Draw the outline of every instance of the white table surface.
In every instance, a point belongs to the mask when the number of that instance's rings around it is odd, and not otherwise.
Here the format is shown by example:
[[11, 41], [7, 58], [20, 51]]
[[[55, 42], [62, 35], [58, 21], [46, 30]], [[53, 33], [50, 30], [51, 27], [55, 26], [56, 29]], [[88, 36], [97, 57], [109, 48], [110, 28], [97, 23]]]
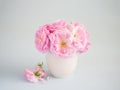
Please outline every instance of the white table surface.
[[[120, 90], [120, 51], [119, 53], [120, 47], [120, 4], [119, 0], [58, 0], [60, 1], [54, 0], [49, 0], [51, 1], [43, 0], [0, 0], [0, 90]], [[23, 78], [23, 73], [26, 68], [32, 68], [40, 62], [45, 60], [44, 55], [38, 52], [35, 47], [34, 42], [34, 35], [37, 28], [40, 25], [57, 20], [58, 19], [63, 19], [69, 22], [71, 20], [83, 22], [88, 29], [90, 35], [91, 45], [88, 52], [83, 54], [79, 55], [78, 65], [75, 73], [72, 77], [61, 79], [56, 78], [52, 77], [49, 81], [46, 81], [43, 85], [41, 82], [34, 84], [28, 82]]]

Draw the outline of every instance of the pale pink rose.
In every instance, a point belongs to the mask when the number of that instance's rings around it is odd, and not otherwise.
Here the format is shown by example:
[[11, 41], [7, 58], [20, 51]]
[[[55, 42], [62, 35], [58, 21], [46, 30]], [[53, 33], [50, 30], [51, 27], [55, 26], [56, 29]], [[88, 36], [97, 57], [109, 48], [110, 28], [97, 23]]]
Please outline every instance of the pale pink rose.
[[46, 74], [45, 70], [44, 70], [41, 68], [38, 69], [38, 68], [34, 70], [32, 70], [26, 69], [24, 75], [27, 80], [34, 83], [37, 82], [39, 81], [37, 80], [43, 80], [44, 77], [45, 79]]
[[66, 22], [62, 20], [59, 20], [51, 24], [48, 24], [46, 25], [47, 31], [48, 29], [50, 33], [52, 33], [57, 30], [61, 30], [65, 28], [66, 28], [67, 24]]
[[72, 31], [71, 29], [73, 37], [73, 41], [72, 45], [76, 48], [76, 50], [80, 53], [84, 52], [88, 50], [88, 47], [90, 43], [89, 42], [89, 36], [87, 31], [83, 25], [77, 22], [73, 22], [71, 23], [71, 27]]
[[68, 30], [64, 29], [62, 30], [55, 31], [55, 32], [50, 34], [49, 36], [51, 44], [50, 45], [50, 51], [54, 54], [58, 56], [61, 56], [66, 57], [71, 56], [74, 52], [74, 48], [72, 46], [72, 39], [70, 31], [69, 33]]
[[36, 33], [35, 40], [35, 44], [37, 49], [41, 52], [45, 52], [49, 51], [49, 44], [50, 44], [48, 36], [49, 34], [49, 32], [46, 28], [46, 26], [41, 26], [43, 27], [40, 27]]
[[28, 69], [26, 69], [24, 75], [27, 80], [34, 83], [37, 82], [38, 82], [38, 77], [37, 79], [33, 71]]

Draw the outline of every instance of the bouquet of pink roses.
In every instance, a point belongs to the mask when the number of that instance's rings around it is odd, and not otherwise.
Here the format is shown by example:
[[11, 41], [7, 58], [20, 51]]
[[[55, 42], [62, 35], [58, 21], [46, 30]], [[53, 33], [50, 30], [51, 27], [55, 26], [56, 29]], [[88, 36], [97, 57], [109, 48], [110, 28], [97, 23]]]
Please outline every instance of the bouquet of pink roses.
[[46, 53], [44, 52], [49, 52], [58, 56], [64, 57], [68, 57], [74, 54], [75, 53], [82, 53], [88, 50], [88, 47], [90, 43], [89, 42], [89, 35], [86, 29], [81, 23], [77, 22], [72, 22], [69, 24], [62, 20], [59, 20], [59, 21], [52, 23], [41, 26], [39, 28], [36, 33], [35, 40], [35, 44], [37, 49], [41, 52]]

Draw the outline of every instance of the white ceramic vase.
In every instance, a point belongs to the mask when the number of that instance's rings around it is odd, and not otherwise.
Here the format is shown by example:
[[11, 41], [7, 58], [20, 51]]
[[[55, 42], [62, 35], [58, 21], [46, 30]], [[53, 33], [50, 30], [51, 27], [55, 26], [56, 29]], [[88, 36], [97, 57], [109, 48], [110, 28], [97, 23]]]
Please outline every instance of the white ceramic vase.
[[75, 70], [77, 65], [77, 61], [78, 57], [77, 54], [75, 54], [71, 57], [66, 58], [62, 57], [58, 57], [50, 53], [49, 52], [46, 56], [46, 60], [48, 67], [48, 68], [52, 75], [56, 77], [61, 78], [67, 77], [73, 74]]

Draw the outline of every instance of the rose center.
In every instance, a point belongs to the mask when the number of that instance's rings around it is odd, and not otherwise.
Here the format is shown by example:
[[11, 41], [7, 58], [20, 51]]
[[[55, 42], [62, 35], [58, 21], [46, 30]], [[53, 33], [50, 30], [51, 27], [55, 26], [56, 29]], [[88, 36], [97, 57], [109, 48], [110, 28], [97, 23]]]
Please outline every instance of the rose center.
[[43, 37], [39, 37], [39, 40], [42, 41], [43, 39]]
[[67, 47], [67, 43], [66, 42], [62, 40], [60, 44], [61, 48], [66, 48]]
[[74, 34], [74, 38], [77, 38], [77, 34]]

